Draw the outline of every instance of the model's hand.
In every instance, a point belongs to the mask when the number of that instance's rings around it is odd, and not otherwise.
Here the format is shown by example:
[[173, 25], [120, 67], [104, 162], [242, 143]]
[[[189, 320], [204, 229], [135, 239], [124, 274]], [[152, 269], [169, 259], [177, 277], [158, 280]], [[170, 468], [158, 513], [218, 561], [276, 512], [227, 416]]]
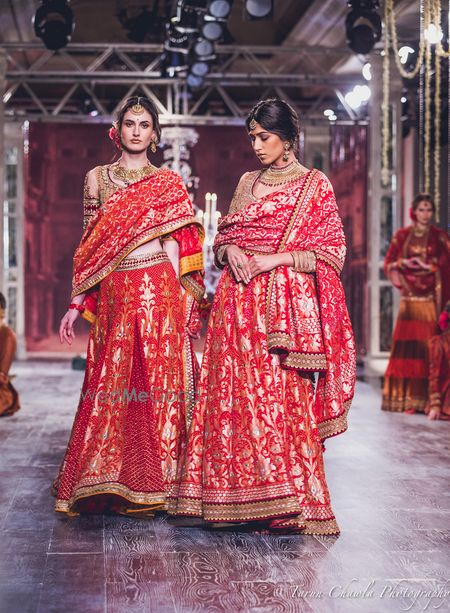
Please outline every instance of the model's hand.
[[241, 282], [248, 283], [251, 279], [251, 273], [249, 260], [245, 253], [240, 248], [235, 245], [229, 245], [226, 250], [226, 255], [227, 261], [237, 282], [243, 281]]
[[69, 309], [64, 316], [61, 321], [59, 329], [59, 334], [61, 343], [67, 342], [70, 346], [75, 336], [73, 326], [75, 322], [79, 315], [79, 311], [75, 309]]
[[410, 257], [412, 258], [407, 258], [403, 259], [403, 266], [404, 266], [411, 269], [417, 269], [421, 268], [421, 266], [419, 258], [415, 257]]
[[250, 268], [252, 277], [256, 276], [259, 274], [270, 271], [280, 265], [281, 265], [280, 258], [280, 254], [272, 254], [268, 255], [254, 255], [250, 260]]
[[398, 289], [401, 289], [402, 286], [401, 281], [401, 277], [400, 273], [396, 270], [392, 270], [389, 276], [390, 276], [391, 283]]

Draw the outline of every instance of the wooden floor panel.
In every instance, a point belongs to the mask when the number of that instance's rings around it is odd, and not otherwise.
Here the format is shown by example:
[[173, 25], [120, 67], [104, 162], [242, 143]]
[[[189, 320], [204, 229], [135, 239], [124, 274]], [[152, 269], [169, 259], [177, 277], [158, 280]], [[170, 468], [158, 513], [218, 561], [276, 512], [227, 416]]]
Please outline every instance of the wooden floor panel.
[[432, 610], [450, 611], [450, 423], [429, 422], [420, 415], [409, 416], [380, 412], [380, 391], [367, 383], [359, 383], [347, 434], [326, 442], [326, 470], [334, 509], [343, 534], [338, 537], [286, 536], [261, 535], [242, 531], [213, 531], [190, 519], [175, 521], [161, 515], [152, 520], [100, 515], [69, 518], [54, 513], [50, 489], [65, 449], [83, 377], [65, 364], [30, 362], [14, 366], [23, 409], [14, 416], [0, 419], [0, 613], [225, 613], [371, 613]]

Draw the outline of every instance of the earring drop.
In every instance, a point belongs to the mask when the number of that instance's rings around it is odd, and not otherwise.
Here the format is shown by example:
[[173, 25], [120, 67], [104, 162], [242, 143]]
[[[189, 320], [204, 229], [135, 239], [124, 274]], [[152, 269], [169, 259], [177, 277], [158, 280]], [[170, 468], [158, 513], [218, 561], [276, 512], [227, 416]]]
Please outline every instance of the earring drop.
[[288, 161], [289, 157], [290, 145], [289, 143], [285, 143], [284, 146], [284, 151], [283, 158], [282, 158], [284, 162]]
[[151, 148], [152, 153], [156, 153], [157, 149], [157, 145], [156, 141], [152, 140], [150, 146], [150, 150]]

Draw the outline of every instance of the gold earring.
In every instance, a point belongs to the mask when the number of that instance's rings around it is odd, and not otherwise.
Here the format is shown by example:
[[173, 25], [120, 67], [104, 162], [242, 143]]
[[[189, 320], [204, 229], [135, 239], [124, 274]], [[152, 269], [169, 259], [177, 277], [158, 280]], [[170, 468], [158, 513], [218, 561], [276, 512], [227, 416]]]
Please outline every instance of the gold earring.
[[155, 140], [152, 140], [150, 146], [150, 150], [151, 148], [152, 153], [156, 153], [157, 149], [157, 144]]
[[289, 158], [290, 144], [286, 142], [284, 145], [284, 148], [283, 161], [288, 161]]

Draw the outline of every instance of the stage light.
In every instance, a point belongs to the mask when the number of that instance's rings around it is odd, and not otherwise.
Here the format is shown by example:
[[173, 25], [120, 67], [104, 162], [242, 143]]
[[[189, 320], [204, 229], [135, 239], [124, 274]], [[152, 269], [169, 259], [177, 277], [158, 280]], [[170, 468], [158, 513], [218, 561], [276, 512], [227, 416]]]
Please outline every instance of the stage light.
[[245, 5], [245, 10], [248, 16], [252, 19], [263, 19], [271, 17], [273, 10], [273, 0], [246, 0]]
[[219, 40], [222, 36], [224, 32], [224, 24], [209, 17], [206, 15], [201, 31], [203, 37], [211, 41], [215, 41]]
[[164, 47], [167, 51], [171, 51], [183, 54], [189, 53], [190, 45], [190, 40], [187, 34], [180, 32], [171, 24], [167, 26], [167, 32], [166, 39], [164, 43]]
[[211, 0], [209, 3], [208, 10], [209, 14], [215, 18], [220, 19], [226, 19], [231, 12], [232, 4], [232, 0]]
[[334, 115], [334, 111], [331, 109], [325, 109], [323, 112], [323, 113], [326, 117], [330, 117], [330, 116]]
[[415, 51], [412, 47], [405, 45], [400, 48], [398, 52], [399, 58], [400, 56], [400, 62], [405, 65], [408, 61], [408, 56], [411, 54], [415, 53]]
[[372, 80], [371, 64], [367, 62], [368, 63], [365, 63], [362, 69], [362, 74], [364, 78], [368, 81]]
[[193, 51], [196, 57], [201, 58], [206, 58], [211, 59], [216, 56], [214, 56], [214, 46], [212, 42], [206, 39], [198, 39], [194, 44]]
[[351, 108], [355, 110], [359, 108], [364, 102], [367, 102], [371, 95], [371, 89], [366, 85], [356, 85], [353, 90], [345, 95], [345, 101]]
[[204, 77], [208, 74], [209, 70], [209, 65], [207, 62], [203, 61], [196, 61], [191, 65], [190, 70], [194, 75], [200, 77]]
[[180, 15], [172, 18], [171, 21], [174, 27], [178, 32], [185, 33], [193, 33], [198, 32], [199, 28], [199, 17], [196, 11], [192, 10], [183, 10]]
[[381, 16], [375, 11], [379, 6], [378, 0], [352, 0], [347, 4], [352, 8], [345, 20], [347, 42], [350, 48], [356, 53], [361, 54], [365, 54], [369, 53], [375, 44], [381, 39], [382, 29]]
[[424, 30], [424, 35], [426, 40], [431, 44], [436, 44], [441, 41], [443, 37], [443, 33], [441, 28], [432, 23]]
[[402, 104], [403, 104], [407, 102], [407, 98], [404, 96], [402, 96], [400, 100]]
[[193, 74], [189, 73], [186, 80], [188, 86], [192, 89], [197, 89], [201, 88], [204, 84], [204, 78]]
[[37, 10], [33, 20], [34, 30], [37, 37], [41, 38], [46, 48], [56, 51], [66, 46], [69, 42], [74, 29], [73, 12], [66, 0], [43, 0], [42, 5]]

